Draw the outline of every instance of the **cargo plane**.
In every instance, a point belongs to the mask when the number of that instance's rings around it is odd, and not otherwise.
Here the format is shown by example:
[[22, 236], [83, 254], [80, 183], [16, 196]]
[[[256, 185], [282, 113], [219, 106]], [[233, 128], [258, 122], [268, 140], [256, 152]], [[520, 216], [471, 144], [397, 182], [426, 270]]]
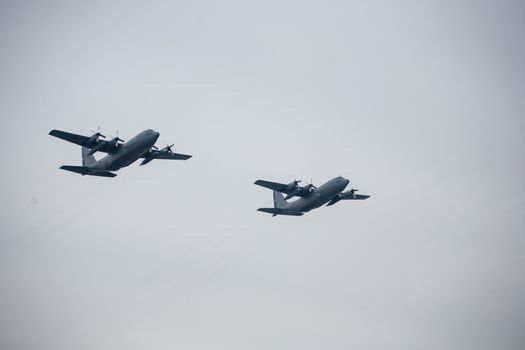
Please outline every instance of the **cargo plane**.
[[[262, 180], [257, 180], [254, 184], [273, 190], [274, 208], [259, 208], [258, 211], [273, 214], [272, 216], [280, 215], [301, 216], [305, 213], [320, 207], [325, 204], [330, 206], [342, 200], [363, 200], [369, 198], [369, 195], [355, 194], [359, 190], [351, 188], [349, 191], [343, 192], [349, 183], [349, 180], [339, 176], [318, 187], [315, 186], [311, 183], [303, 187], [297, 185], [301, 180], [296, 180], [288, 184], [279, 183]], [[294, 197], [301, 197], [290, 203], [286, 200]], [[282, 193], [287, 195], [285, 198]]]
[[[118, 175], [111, 171], [116, 171], [133, 163], [141, 157], [143, 160], [140, 165], [144, 165], [155, 159], [176, 160], [187, 160], [193, 156], [190, 155], [175, 153], [172, 150], [173, 145], [167, 146], [161, 149], [157, 148], [155, 144], [160, 134], [152, 129], [145, 130], [126, 142], [117, 136], [107, 141], [104, 135], [100, 134], [100, 129], [91, 136], [84, 136], [58, 130], [52, 130], [49, 135], [74, 143], [82, 147], [82, 166], [76, 166], [66, 165], [59, 167], [62, 169], [84, 175], [107, 177], [114, 177]], [[93, 155], [97, 152], [107, 153], [106, 156], [97, 161]]]

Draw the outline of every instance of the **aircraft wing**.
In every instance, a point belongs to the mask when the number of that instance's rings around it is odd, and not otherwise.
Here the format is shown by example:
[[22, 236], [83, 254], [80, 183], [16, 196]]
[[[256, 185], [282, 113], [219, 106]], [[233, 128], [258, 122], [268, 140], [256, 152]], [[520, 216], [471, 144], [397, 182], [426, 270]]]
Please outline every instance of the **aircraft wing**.
[[273, 214], [273, 216], [281, 215], [292, 216], [301, 216], [305, 214], [302, 212], [296, 211], [284, 210], [277, 208], [260, 208], [256, 210], [263, 212]]
[[162, 153], [155, 157], [155, 159], [175, 160], [186, 160], [192, 157], [192, 155], [181, 154], [177, 153]]
[[89, 139], [89, 137], [57, 130], [53, 129], [50, 133], [49, 131], [49, 135], [74, 143], [81, 146], [85, 146], [87, 143]]
[[278, 183], [262, 180], [256, 180], [254, 184], [273, 190], [283, 193], [285, 193], [289, 194], [290, 191], [287, 191], [287, 185], [285, 184]]
[[192, 155], [181, 154], [177, 153], [167, 152], [163, 152], [149, 151], [142, 155], [140, 158], [150, 159], [150, 160], [154, 159], [173, 160], [186, 160], [192, 157]]
[[340, 198], [343, 200], [364, 200], [370, 197], [369, 195], [354, 194], [353, 196], [351, 195], [344, 195]]
[[110, 153], [116, 149], [107, 141], [103, 140], [90, 140], [90, 137], [62, 131], [55, 129], [49, 132], [49, 136], [50, 135], [61, 139], [78, 145], [84, 147], [91, 149], [96, 149], [96, 151], [101, 152]]
[[347, 192], [341, 193], [330, 200], [327, 204], [327, 206], [330, 206], [335, 204], [341, 200], [364, 200], [370, 197], [369, 195], [364, 195], [352, 193], [349, 191]]
[[254, 184], [276, 191], [294, 196], [301, 197], [309, 196], [313, 192], [306, 187], [300, 187], [299, 190], [292, 188], [291, 189], [289, 184], [284, 184], [263, 180], [257, 180]]

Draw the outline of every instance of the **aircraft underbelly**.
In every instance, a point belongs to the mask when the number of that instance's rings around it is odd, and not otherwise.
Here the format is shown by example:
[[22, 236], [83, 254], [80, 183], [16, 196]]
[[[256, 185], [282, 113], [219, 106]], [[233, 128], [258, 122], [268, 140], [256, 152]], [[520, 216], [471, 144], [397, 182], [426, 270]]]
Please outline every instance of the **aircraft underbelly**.
[[115, 171], [127, 166], [131, 164], [137, 160], [141, 155], [147, 151], [147, 149], [139, 148], [131, 148], [129, 149], [124, 149], [119, 153], [111, 156], [113, 156], [109, 163], [108, 170]]
[[309, 211], [313, 209], [317, 208], [321, 206], [323, 201], [323, 198], [320, 193], [314, 193], [314, 194], [308, 197], [304, 198], [303, 209], [303, 211]]
[[310, 205], [312, 210], [320, 207], [327, 203], [329, 201], [340, 192], [340, 188], [336, 188], [334, 189], [328, 189], [322, 190], [317, 193], [318, 197], [314, 198]]

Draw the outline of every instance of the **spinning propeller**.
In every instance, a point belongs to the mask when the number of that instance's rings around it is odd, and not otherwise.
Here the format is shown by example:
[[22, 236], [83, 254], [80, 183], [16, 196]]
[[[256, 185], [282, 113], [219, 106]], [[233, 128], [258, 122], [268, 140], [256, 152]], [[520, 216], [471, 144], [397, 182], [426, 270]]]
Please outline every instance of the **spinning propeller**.
[[99, 141], [100, 137], [106, 138], [105, 137], [100, 131], [100, 125], [96, 131], [91, 130], [92, 134], [87, 141], [84, 146], [90, 148], [96, 145]]
[[160, 150], [160, 152], [162, 152], [173, 153], [172, 148], [175, 145], [173, 144], [171, 145], [165, 145], [167, 146]]
[[100, 137], [101, 137], [105, 138], [106, 136], [101, 133], [100, 130], [100, 126], [98, 126], [97, 131], [91, 130], [91, 132], [93, 132], [92, 138], [94, 136], [95, 136], [97, 141], [98, 141]]
[[113, 138], [107, 142], [112, 143], [114, 147], [118, 147], [120, 144], [117, 142], [125, 142], [124, 140], [119, 137], [119, 134], [117, 129], [116, 134], [116, 136], [114, 137], [110, 135]]
[[170, 145], [167, 145], [163, 148], [159, 150], [159, 148], [158, 147], [154, 145], [151, 147], [150, 154], [146, 156], [140, 165], [146, 165], [162, 153], [168, 153], [173, 154], [172, 148], [174, 144]]
[[313, 184], [313, 180], [311, 179], [310, 183], [305, 186], [304, 188], [309, 191], [311, 192], [316, 189], [318, 188], [314, 185]]
[[292, 191], [295, 191], [300, 188], [298, 184], [303, 181], [301, 180], [297, 180], [294, 176], [294, 181], [293, 181], [287, 185], [287, 188]]
[[299, 183], [303, 181], [301, 180], [294, 180], [292, 183], [296, 186], [298, 186]]
[[91, 149], [87, 155], [92, 155], [98, 151], [105, 147], [108, 141], [104, 140], [100, 141], [100, 137], [105, 138], [106, 136], [101, 133], [100, 130], [100, 126], [98, 126], [97, 131], [92, 130], [90, 131], [94, 133], [93, 134], [88, 140], [85, 146]]
[[352, 188], [348, 191], [346, 192], [351, 194], [354, 199], [355, 197], [355, 193], [359, 190], [357, 189]]

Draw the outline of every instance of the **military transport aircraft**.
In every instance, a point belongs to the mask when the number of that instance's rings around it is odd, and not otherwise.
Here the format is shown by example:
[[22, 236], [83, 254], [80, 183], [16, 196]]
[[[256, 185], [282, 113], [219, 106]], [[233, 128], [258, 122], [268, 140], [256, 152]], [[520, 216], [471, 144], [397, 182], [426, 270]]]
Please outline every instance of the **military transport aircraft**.
[[[261, 180], [257, 180], [254, 184], [273, 190], [274, 208], [259, 208], [258, 211], [269, 213], [273, 216], [282, 215], [301, 216], [306, 212], [324, 205], [330, 206], [342, 200], [364, 200], [371, 196], [355, 194], [358, 190], [353, 188], [349, 191], [343, 192], [349, 183], [349, 180], [339, 176], [327, 182], [321, 186], [317, 187], [310, 183], [307, 186], [301, 187], [297, 184], [301, 181], [296, 180], [288, 184], [284, 184]], [[302, 197], [292, 203], [286, 200], [295, 196]], [[282, 192], [288, 195], [283, 197]]]
[[[56, 137], [76, 144], [82, 147], [82, 166], [72, 166], [66, 165], [59, 167], [61, 169], [85, 175], [108, 177], [118, 176], [110, 171], [116, 171], [133, 163], [140, 158], [144, 158], [140, 165], [144, 165], [155, 159], [186, 160], [192, 157], [191, 155], [180, 154], [172, 152], [173, 145], [158, 149], [155, 144], [160, 134], [152, 129], [148, 129], [140, 133], [127, 142], [119, 138], [118, 135], [110, 140], [100, 139], [105, 137], [99, 130], [89, 137], [57, 130], [52, 130], [49, 134]], [[103, 152], [108, 154], [103, 158], [97, 161], [93, 155], [97, 152]]]

